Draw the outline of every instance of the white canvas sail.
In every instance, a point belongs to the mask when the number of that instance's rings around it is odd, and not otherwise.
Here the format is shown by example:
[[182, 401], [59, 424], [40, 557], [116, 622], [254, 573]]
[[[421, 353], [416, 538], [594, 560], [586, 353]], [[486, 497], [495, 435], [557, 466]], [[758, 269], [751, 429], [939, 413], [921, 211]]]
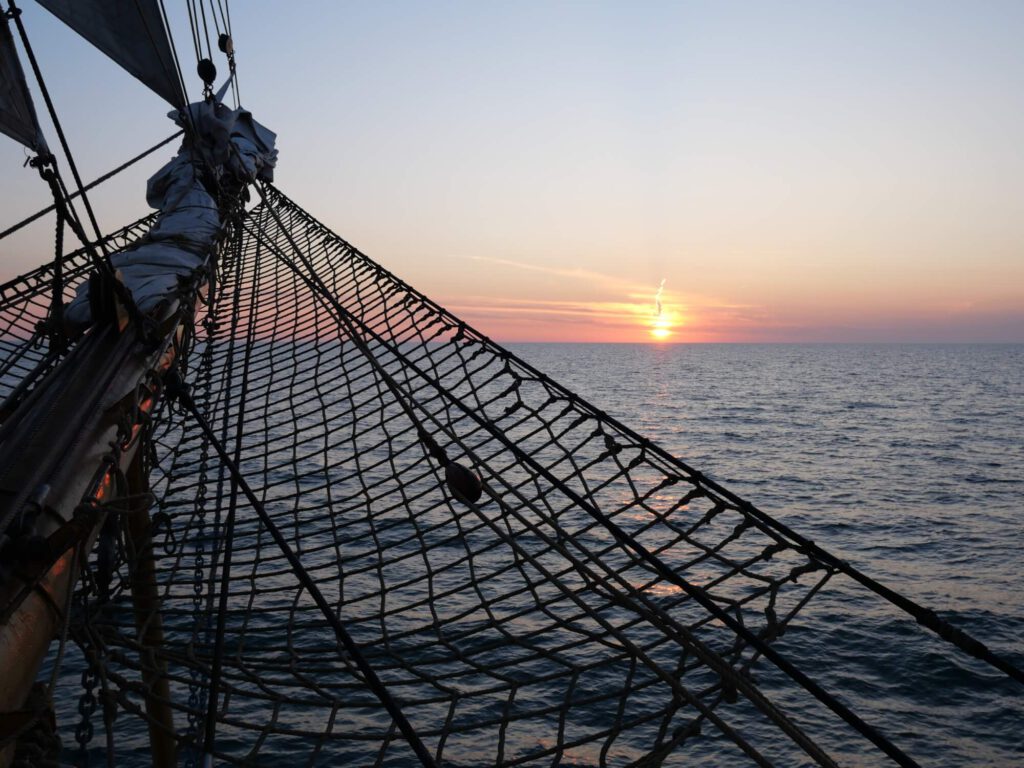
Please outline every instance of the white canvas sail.
[[48, 149], [42, 134], [14, 43], [7, 18], [3, 18], [3, 22], [0, 26], [0, 131], [36, 152], [40, 154], [48, 154]]
[[157, 4], [154, 0], [37, 0], [40, 4], [89, 41], [131, 74], [175, 107], [183, 107], [186, 102], [172, 54], [165, 26]]

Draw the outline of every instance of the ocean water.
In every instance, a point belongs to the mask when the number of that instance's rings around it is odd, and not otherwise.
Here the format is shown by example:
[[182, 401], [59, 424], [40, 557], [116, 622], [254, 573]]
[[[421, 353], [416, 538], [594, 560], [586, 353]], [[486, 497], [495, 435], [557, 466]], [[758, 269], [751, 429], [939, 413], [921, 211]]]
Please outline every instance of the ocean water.
[[[690, 464], [871, 576], [941, 614], [1017, 664], [1024, 665], [1024, 345], [668, 345], [512, 344], [515, 353]], [[870, 719], [924, 765], [1024, 766], [1024, 688], [958, 652], [946, 653], [941, 644], [918, 641], [925, 632], [910, 618], [876, 600], [826, 595], [811, 604], [785, 639], [785, 651], [827, 687], [842, 690], [845, 702], [873, 713]]]
[[[516, 355], [697, 469], [878, 580], [936, 611], [1021, 666], [1024, 662], [1024, 345], [665, 345], [509, 344]], [[1024, 687], [943, 644], [895, 608], [859, 589], [829, 584], [800, 613], [775, 647], [925, 766], [1024, 766]], [[827, 725], [816, 706], [763, 664], [755, 670], [756, 681], [783, 708], [819, 736]], [[148, 765], [147, 739], [141, 724], [122, 714], [116, 765]], [[666, 759], [664, 765], [724, 766], [720, 744], [711, 739], [695, 739]], [[843, 766], [884, 765], [863, 739], [836, 734], [828, 746]], [[275, 613], [253, 614], [246, 644], [275, 650], [283, 643]], [[62, 673], [68, 696], [58, 705], [58, 721], [74, 724], [80, 666], [72, 656]], [[333, 658], [332, 638], [313, 626], [286, 638], [306, 652]], [[493, 764], [493, 743], [469, 743], [444, 764], [464, 766]], [[312, 521], [304, 521], [305, 556], [332, 573], [335, 549], [315, 549], [321, 535]], [[275, 766], [290, 757], [288, 744], [267, 743], [256, 763]], [[288, 570], [267, 560], [277, 571], [282, 605], [298, 599]], [[243, 749], [253, 736], [224, 727], [218, 732], [222, 747]], [[238, 696], [231, 714], [255, 722], [268, 715]], [[367, 764], [324, 749], [317, 765]], [[380, 484], [398, 483], [383, 464], [360, 474]], [[807, 765], [806, 757], [792, 751], [770, 756], [778, 766]], [[348, 602], [342, 611], [348, 619], [378, 608], [364, 600]], [[472, 609], [474, 596], [452, 596], [446, 610]], [[274, 425], [283, 441], [293, 440], [294, 423]], [[387, 765], [417, 764], [399, 749]], [[284, 707], [281, 718], [302, 719], [305, 709]], [[92, 764], [103, 764], [101, 739], [96, 736]], [[352, 544], [371, 560], [375, 553], [355, 536]], [[255, 525], [241, 528], [239, 537], [259, 535]], [[270, 478], [289, 485], [297, 478], [285, 474]], [[381, 727], [368, 708], [367, 729]], [[348, 446], [338, 446], [331, 455], [348, 456]], [[349, 575], [345, 589], [354, 591], [358, 580]], [[573, 763], [596, 766], [597, 758]], [[452, 542], [453, 558], [463, 543]]]

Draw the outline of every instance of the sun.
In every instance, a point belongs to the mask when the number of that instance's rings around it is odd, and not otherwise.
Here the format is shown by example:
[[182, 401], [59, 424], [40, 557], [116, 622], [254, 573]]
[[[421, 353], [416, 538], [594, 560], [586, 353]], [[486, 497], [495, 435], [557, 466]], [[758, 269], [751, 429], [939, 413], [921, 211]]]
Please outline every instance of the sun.
[[650, 330], [650, 333], [653, 338], [658, 341], [663, 341], [669, 338], [672, 333], [671, 326], [668, 320], [659, 317], [654, 323]]

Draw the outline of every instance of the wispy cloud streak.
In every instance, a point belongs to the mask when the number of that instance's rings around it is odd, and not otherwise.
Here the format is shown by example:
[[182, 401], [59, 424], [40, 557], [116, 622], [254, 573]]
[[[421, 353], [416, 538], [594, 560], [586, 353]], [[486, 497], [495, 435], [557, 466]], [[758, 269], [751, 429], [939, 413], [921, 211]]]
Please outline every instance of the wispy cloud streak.
[[638, 283], [596, 271], [579, 268], [560, 268], [507, 259], [478, 256], [469, 256], [471, 260], [509, 267], [553, 276], [587, 281], [605, 286], [613, 290], [634, 292], [642, 290], [642, 285]]
[[[454, 297], [447, 303], [450, 309], [477, 324], [484, 330], [506, 339], [649, 341], [653, 322], [658, 321], [675, 330], [672, 335], [678, 340], [709, 340], [765, 321], [763, 306], [724, 301], [711, 296], [670, 294], [665, 287], [668, 279], [662, 278], [655, 293], [653, 318], [649, 285], [588, 269], [552, 266], [507, 259], [470, 255], [470, 260], [558, 278], [560, 291], [566, 298], [533, 299], [479, 295]], [[574, 285], [581, 287], [585, 284], [600, 289], [595, 299], [579, 300], [572, 296], [579, 290]]]

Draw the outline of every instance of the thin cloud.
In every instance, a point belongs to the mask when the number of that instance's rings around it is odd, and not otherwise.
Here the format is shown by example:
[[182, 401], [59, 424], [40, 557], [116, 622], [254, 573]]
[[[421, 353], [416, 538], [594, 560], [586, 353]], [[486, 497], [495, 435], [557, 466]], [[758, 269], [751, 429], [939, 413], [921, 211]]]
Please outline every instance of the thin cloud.
[[[587, 269], [553, 266], [486, 256], [465, 256], [469, 260], [548, 276], [559, 279], [565, 298], [533, 299], [481, 294], [453, 297], [446, 303], [452, 311], [501, 336], [523, 338], [547, 338], [601, 340], [602, 336], [611, 340], [646, 339], [652, 320], [651, 285]], [[744, 332], [758, 321], [773, 325], [763, 306], [723, 300], [717, 297], [695, 294], [677, 294], [666, 289], [667, 279], [661, 279], [655, 298], [655, 318], [665, 318], [675, 338], [707, 338]], [[573, 284], [598, 286], [605, 295], [598, 299], [576, 300]]]
[[580, 268], [563, 268], [546, 266], [506, 259], [481, 256], [468, 256], [470, 260], [510, 267], [526, 271], [536, 272], [553, 276], [583, 280], [600, 283], [617, 290], [639, 291], [643, 289], [638, 283], [627, 281], [617, 277], [594, 271]]
[[634, 324], [637, 317], [643, 314], [644, 308], [630, 302], [602, 302], [588, 301], [505, 299], [477, 298], [476, 300], [451, 304], [450, 309], [468, 313], [491, 315], [522, 315], [576, 317], [582, 320], [618, 320]]

